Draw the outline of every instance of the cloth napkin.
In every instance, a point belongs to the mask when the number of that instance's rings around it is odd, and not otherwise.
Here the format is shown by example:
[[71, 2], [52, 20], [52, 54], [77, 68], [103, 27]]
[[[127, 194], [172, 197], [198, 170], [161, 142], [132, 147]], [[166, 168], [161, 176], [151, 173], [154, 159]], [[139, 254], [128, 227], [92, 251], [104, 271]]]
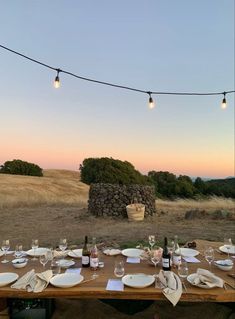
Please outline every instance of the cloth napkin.
[[63, 258], [67, 256], [69, 251], [67, 250], [63, 252], [62, 251], [54, 250], [53, 253], [53, 257], [57, 258], [61, 258], [59, 257]]
[[106, 249], [102, 252], [105, 254], [111, 256], [117, 255], [121, 253], [121, 250], [117, 249]]
[[41, 292], [48, 286], [49, 282], [53, 275], [51, 270], [48, 270], [44, 272], [40, 273], [35, 273], [35, 269], [33, 269], [27, 273], [20, 278], [12, 285], [11, 284], [11, 288], [26, 290], [29, 292], [34, 292], [36, 293]]
[[162, 285], [163, 287], [162, 291], [166, 298], [175, 306], [178, 302], [179, 301], [182, 294], [182, 285], [181, 281], [177, 275], [170, 271], [166, 271], [160, 270], [158, 277], [158, 279]]
[[223, 288], [224, 282], [222, 279], [216, 276], [212, 273], [209, 271], [204, 269], [198, 268], [197, 271], [196, 275], [193, 281], [193, 284], [197, 286], [198, 285], [203, 285], [201, 284], [208, 286], [209, 288], [218, 287]]

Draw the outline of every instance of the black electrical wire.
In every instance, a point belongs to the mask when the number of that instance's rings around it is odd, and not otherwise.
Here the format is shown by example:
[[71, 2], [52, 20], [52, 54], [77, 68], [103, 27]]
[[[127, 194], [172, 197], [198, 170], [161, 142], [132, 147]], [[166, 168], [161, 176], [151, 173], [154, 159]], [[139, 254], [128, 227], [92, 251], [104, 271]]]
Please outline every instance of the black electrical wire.
[[53, 67], [49, 65], [32, 58], [16, 51], [2, 45], [0, 45], [1, 48], [4, 49], [31, 61], [38, 64], [55, 71], [58, 73], [63, 73], [74, 77], [83, 80], [108, 86], [137, 92], [144, 93], [150, 95], [171, 95], [192, 96], [203, 96], [222, 95], [226, 96], [224, 95], [231, 93], [235, 93], [235, 91], [234, 90], [219, 92], [207, 92], [203, 93], [199, 92], [163, 92], [144, 90], [122, 85], [112, 83], [98, 80], [80, 76], [68, 71]]

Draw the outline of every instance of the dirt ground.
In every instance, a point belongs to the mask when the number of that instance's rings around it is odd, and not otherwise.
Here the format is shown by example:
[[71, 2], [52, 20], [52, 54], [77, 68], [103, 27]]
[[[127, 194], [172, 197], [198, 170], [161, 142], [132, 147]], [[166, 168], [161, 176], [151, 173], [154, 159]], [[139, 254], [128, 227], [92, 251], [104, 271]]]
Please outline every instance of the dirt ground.
[[147, 239], [148, 234], [156, 234], [160, 242], [166, 236], [172, 239], [176, 233], [182, 243], [196, 238], [214, 241], [222, 241], [225, 236], [235, 239], [235, 224], [234, 220], [205, 218], [206, 219], [185, 220], [183, 211], [174, 213], [170, 212], [160, 212], [153, 216], [147, 218], [141, 222], [129, 222], [128, 219], [98, 218], [88, 215], [86, 207], [76, 206], [40, 206], [42, 207], [10, 208], [0, 209], [0, 218], [1, 232], [0, 239], [10, 239], [11, 243], [11, 248], [14, 249], [15, 245], [20, 242], [23, 244], [25, 249], [30, 248], [32, 238], [38, 238], [41, 246], [48, 245], [56, 247], [60, 237], [65, 237], [71, 245], [82, 245], [85, 235], [92, 237], [96, 237], [97, 241], [110, 243], [115, 242], [122, 244], [140, 241]]

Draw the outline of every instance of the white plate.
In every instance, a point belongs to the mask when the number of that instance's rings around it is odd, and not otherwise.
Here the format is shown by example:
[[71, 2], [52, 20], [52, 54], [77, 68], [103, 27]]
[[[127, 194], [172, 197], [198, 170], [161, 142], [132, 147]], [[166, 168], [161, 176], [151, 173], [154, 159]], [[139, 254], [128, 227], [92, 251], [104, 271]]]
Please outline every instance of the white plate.
[[36, 250], [32, 249], [31, 249], [27, 251], [26, 250], [26, 254], [33, 257], [35, 256], [38, 257], [46, 253], [49, 249], [48, 248], [39, 247], [39, 248], [34, 249]]
[[109, 256], [113, 256], [121, 254], [121, 250], [117, 249], [106, 249], [102, 252], [105, 254]]
[[68, 268], [74, 265], [76, 263], [72, 260], [69, 260], [63, 259], [58, 261], [58, 265], [62, 268]]
[[202, 284], [195, 285], [193, 282], [194, 282], [194, 279], [199, 275], [196, 273], [192, 273], [194, 274], [190, 274], [187, 278], [187, 281], [192, 285], [196, 287], [198, 287], [206, 289], [212, 289], [206, 285]]
[[154, 276], [150, 275], [142, 274], [128, 274], [130, 275], [125, 275], [122, 279], [123, 284], [124, 284], [127, 286], [135, 288], [142, 288], [147, 287], [151, 285], [155, 282], [155, 280]]
[[127, 257], [140, 258], [140, 256], [143, 252], [143, 250], [134, 248], [128, 248], [130, 249], [126, 249], [122, 250], [122, 255], [126, 256]]
[[182, 256], [187, 257], [194, 257], [198, 255], [199, 253], [199, 251], [189, 248], [180, 248], [181, 254]]
[[76, 249], [72, 250], [68, 252], [68, 256], [75, 258], [81, 258], [82, 256], [82, 249]]
[[83, 281], [84, 277], [81, 275], [80, 274], [64, 273], [65, 274], [60, 274], [56, 275], [50, 279], [50, 282], [53, 286], [63, 288], [68, 288], [77, 285]]
[[6, 286], [7, 285], [15, 281], [19, 278], [19, 275], [15, 273], [10, 272], [6, 272], [4, 273], [0, 273], [0, 287]]
[[0, 257], [4, 256], [4, 252], [0, 250]]
[[[228, 253], [228, 249], [224, 246], [220, 246], [219, 249], [219, 250], [225, 253]], [[234, 246], [233, 244], [229, 250], [229, 254], [235, 254], [235, 244]]]

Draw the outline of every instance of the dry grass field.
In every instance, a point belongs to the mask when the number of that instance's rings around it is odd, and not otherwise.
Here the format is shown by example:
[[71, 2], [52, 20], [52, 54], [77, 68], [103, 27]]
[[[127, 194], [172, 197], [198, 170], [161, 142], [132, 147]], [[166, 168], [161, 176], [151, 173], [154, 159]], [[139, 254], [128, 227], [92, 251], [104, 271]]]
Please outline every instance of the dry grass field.
[[[214, 211], [220, 209], [228, 211], [235, 215], [235, 201], [230, 199], [214, 198], [202, 201], [188, 200], [165, 201], [160, 199], [156, 201], [157, 214], [147, 218], [142, 222], [129, 223], [127, 219], [122, 220], [118, 219], [114, 222], [112, 218], [96, 218], [87, 214], [87, 205], [89, 186], [80, 182], [79, 173], [65, 170], [46, 170], [43, 177], [35, 177], [0, 174], [0, 205], [1, 227], [1, 239], [10, 238], [13, 246], [20, 241], [28, 247], [32, 238], [39, 237], [41, 244], [57, 246], [60, 236], [66, 236], [71, 244], [82, 244], [85, 233], [89, 236], [95, 236], [101, 241], [114, 242], [135, 242], [137, 237], [140, 241], [146, 239], [149, 233], [156, 233], [161, 240], [164, 236], [173, 237], [176, 233], [184, 241], [199, 238], [213, 240], [223, 240], [224, 233], [235, 239], [234, 218], [220, 220], [211, 218]], [[185, 212], [194, 209], [201, 209], [212, 212], [212, 215], [205, 220], [200, 219], [192, 220], [184, 220]]]

